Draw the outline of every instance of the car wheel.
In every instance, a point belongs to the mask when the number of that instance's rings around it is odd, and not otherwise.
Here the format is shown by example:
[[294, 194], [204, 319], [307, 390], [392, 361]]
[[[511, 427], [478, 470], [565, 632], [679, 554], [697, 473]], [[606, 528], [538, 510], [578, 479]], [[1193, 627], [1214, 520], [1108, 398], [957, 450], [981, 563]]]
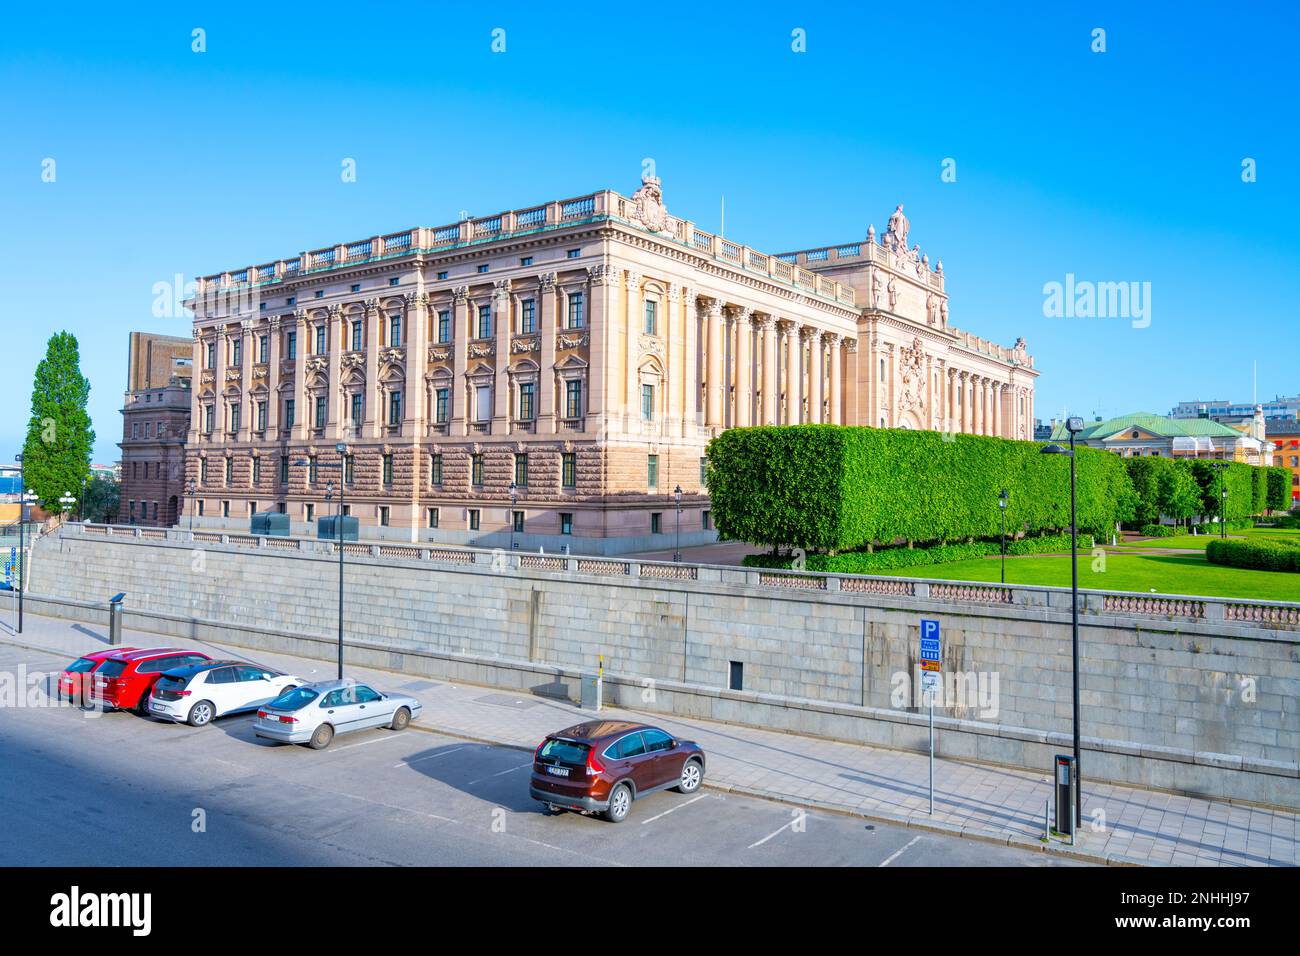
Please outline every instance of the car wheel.
[[409, 709], [405, 707], [400, 707], [395, 713], [392, 719], [390, 726], [392, 730], [399, 731], [404, 730], [410, 724], [411, 716]]
[[205, 725], [211, 721], [215, 715], [214, 705], [211, 702], [204, 700], [196, 703], [191, 709], [188, 716], [187, 721], [191, 726], [200, 727]]
[[684, 765], [680, 776], [679, 783], [675, 789], [684, 794], [694, 793], [700, 786], [703, 778], [703, 771], [700, 762], [694, 759], [688, 759]]
[[137, 702], [135, 709], [136, 714], [143, 716], [147, 716], [148, 712], [148, 705], [150, 697], [150, 693], [142, 693]]
[[321, 724], [313, 734], [309, 742], [309, 746], [313, 749], [321, 750], [329, 746], [334, 736], [334, 730], [329, 724]]
[[619, 783], [613, 790], [610, 795], [608, 807], [605, 812], [605, 816], [608, 821], [614, 823], [622, 822], [628, 815], [632, 801], [632, 793], [630, 788], [627, 784]]
[[543, 806], [543, 812], [545, 815], [552, 816], [557, 815], [564, 812], [564, 808], [558, 805], [549, 803], [545, 803]]

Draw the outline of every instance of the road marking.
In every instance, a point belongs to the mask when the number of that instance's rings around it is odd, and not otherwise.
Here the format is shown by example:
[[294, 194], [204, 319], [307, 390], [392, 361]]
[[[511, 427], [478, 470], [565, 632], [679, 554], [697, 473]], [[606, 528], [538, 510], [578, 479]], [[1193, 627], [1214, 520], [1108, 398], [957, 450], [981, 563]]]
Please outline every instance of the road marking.
[[468, 782], [467, 786], [471, 786], [484, 780], [501, 776], [523, 768], [532, 766], [534, 762], [530, 761], [529, 762], [492, 774], [488, 777], [476, 779]]
[[921, 836], [918, 835], [901, 848], [892, 854], [878, 866], [883, 867], [887, 866], [920, 840]]
[[401, 768], [424, 760], [433, 759], [444, 756], [467, 749], [466, 747], [458, 747], [451, 750], [445, 751], [416, 758], [395, 764], [393, 768]]
[[336, 753], [345, 750], [380, 742], [398, 740], [402, 739], [402, 735], [394, 734], [389, 736], [379, 737], [369, 740], [347, 745], [342, 747], [332, 748], [325, 752], [330, 753]]
[[648, 824], [682, 808], [707, 797], [709, 794], [702, 794], [685, 802], [677, 805], [657, 815], [642, 821], [642, 825]]
[[748, 846], [748, 848], [752, 849], [765, 843], [772, 839], [804, 817], [801, 816], [794, 819], [766, 837]]

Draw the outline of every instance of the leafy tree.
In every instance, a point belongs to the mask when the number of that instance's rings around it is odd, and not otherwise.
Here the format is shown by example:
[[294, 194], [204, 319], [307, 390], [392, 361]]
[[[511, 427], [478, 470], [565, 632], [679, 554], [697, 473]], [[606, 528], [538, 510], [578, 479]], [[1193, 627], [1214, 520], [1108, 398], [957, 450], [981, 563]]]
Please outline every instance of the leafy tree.
[[1201, 503], [1200, 489], [1186, 462], [1160, 459], [1166, 463], [1159, 471], [1157, 483], [1157, 499], [1159, 511], [1164, 515], [1177, 521], [1189, 519], [1198, 514]]
[[90, 456], [95, 437], [87, 410], [90, 383], [79, 368], [79, 348], [76, 338], [68, 332], [59, 332], [49, 338], [46, 355], [36, 368], [31, 404], [31, 416], [23, 451], [26, 485], [48, 511], [60, 511], [58, 501], [66, 492], [77, 493], [90, 473]]
[[82, 513], [86, 521], [97, 523], [109, 523], [117, 520], [120, 504], [120, 484], [115, 479], [105, 476], [94, 476], [86, 485], [82, 507]]
[[1267, 506], [1269, 510], [1286, 510], [1291, 500], [1291, 475], [1288, 468], [1275, 466], [1268, 469], [1267, 488]]

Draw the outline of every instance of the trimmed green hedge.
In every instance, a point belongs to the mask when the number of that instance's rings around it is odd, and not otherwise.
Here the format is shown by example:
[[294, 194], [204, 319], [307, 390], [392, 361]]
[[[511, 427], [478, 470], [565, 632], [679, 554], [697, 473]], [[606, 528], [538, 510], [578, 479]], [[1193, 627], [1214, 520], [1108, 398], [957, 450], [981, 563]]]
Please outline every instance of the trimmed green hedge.
[[1288, 468], [1280, 466], [1273, 466], [1267, 469], [1267, 509], [1274, 511], [1283, 511], [1289, 508], [1291, 503], [1291, 474]]
[[[817, 553], [805, 555], [805, 570], [820, 572], [868, 574], [880, 571], [974, 559], [999, 554], [1002, 542], [998, 541], [984, 541], [919, 548], [893, 547], [870, 552], [863, 551], [843, 552], [831, 555]], [[1066, 534], [1032, 537], [1007, 542], [1007, 554], [1015, 556], [1070, 551], [1070, 535]], [[760, 554], [747, 556], [742, 563], [749, 567], [790, 569], [794, 563], [791, 555]], [[1095, 544], [1091, 535], [1079, 535], [1078, 546], [1079, 551], [1090, 550]]]
[[1172, 537], [1187, 534], [1187, 530], [1180, 526], [1175, 526], [1156, 524], [1143, 524], [1139, 530], [1140, 535], [1147, 537]]
[[[1069, 527], [1069, 459], [1041, 454], [1040, 443], [970, 435], [944, 436], [936, 432], [825, 425], [732, 428], [709, 442], [706, 475], [715, 523], [721, 538], [809, 550], [850, 551], [901, 540], [925, 544], [946, 544], [1000, 536], [997, 496], [1003, 487], [1011, 493], [1006, 519], [1007, 532], [1057, 532]], [[1131, 516], [1135, 497], [1122, 459], [1108, 452], [1077, 448], [1079, 529], [1103, 536]]]
[[1300, 573], [1300, 545], [1287, 542], [1255, 539], [1237, 540], [1221, 539], [1209, 543], [1206, 550], [1207, 560], [1215, 564], [1257, 570], [1293, 572]]

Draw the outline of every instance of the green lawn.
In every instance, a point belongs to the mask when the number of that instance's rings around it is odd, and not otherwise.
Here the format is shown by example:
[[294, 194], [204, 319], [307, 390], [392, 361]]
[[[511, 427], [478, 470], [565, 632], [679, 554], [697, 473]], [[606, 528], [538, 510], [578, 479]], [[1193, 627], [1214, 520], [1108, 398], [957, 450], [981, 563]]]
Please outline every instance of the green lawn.
[[[1156, 548], [1204, 551], [1210, 541], [1218, 540], [1219, 536], [1210, 534], [1193, 535], [1180, 535], [1172, 537], [1141, 539], [1136, 541], [1121, 542], [1121, 549], [1134, 550]], [[1239, 538], [1258, 537], [1270, 540], [1285, 540], [1300, 544], [1300, 531], [1268, 528], [1256, 528], [1230, 532], [1227, 538]]]
[[[1229, 597], [1300, 602], [1300, 575], [1283, 572], [1267, 572], [1224, 567], [1208, 563], [1202, 554], [1145, 554], [1135, 550], [1121, 551], [1107, 550], [1104, 570], [1093, 570], [1094, 559], [1090, 552], [1081, 552], [1079, 560], [1079, 587], [1088, 589]], [[1028, 556], [1006, 558], [1007, 583], [1070, 587], [1070, 560], [1068, 556]], [[999, 558], [993, 557], [879, 572], [892, 576], [988, 582], [999, 582]]]

